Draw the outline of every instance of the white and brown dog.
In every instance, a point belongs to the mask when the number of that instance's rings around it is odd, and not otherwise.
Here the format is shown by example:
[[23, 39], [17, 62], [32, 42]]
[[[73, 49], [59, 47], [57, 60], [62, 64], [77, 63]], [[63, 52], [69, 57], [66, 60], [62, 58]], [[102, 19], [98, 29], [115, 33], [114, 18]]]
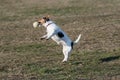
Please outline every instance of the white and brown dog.
[[47, 39], [47, 40], [51, 38], [53, 40], [58, 44], [61, 44], [63, 47], [63, 51], [64, 57], [63, 62], [67, 61], [72, 49], [73, 49], [73, 45], [79, 42], [79, 41], [81, 37], [81, 33], [75, 41], [72, 41], [63, 30], [61, 30], [61, 28], [57, 26], [54, 22], [49, 19], [49, 17], [43, 17], [43, 18], [38, 20], [38, 21], [33, 23], [33, 27], [40, 27], [41, 25], [45, 27], [46, 29], [47, 34], [41, 37], [41, 40], [46, 39]]

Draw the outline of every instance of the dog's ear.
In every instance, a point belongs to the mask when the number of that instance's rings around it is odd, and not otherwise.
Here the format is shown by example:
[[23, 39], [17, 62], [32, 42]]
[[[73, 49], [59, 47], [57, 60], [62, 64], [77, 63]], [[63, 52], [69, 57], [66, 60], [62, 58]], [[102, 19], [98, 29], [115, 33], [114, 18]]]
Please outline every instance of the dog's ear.
[[49, 15], [42, 18], [46, 21], [49, 21], [50, 19], [49, 20]]
[[50, 19], [50, 15], [46, 15], [48, 16], [46, 17]]

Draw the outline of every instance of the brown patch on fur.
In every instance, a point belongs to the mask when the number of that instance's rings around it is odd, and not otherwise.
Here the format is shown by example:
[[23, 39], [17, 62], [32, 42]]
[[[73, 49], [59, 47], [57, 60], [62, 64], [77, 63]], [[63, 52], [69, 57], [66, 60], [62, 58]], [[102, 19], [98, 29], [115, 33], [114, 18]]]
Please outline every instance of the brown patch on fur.
[[42, 24], [46, 23], [45, 22], [50, 20], [49, 17], [50, 16], [45, 16], [47, 17], [43, 17], [43, 18], [38, 20], [38, 22], [40, 22]]

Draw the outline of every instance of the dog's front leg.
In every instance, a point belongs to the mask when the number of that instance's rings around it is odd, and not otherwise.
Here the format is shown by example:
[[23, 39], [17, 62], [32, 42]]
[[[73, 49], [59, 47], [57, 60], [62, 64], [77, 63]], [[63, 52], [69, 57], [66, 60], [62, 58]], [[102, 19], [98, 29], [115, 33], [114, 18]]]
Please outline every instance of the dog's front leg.
[[45, 35], [41, 37], [41, 40], [46, 39], [47, 40], [51, 38], [54, 34], [53, 32], [50, 32]]
[[47, 29], [47, 34], [41, 37], [41, 40], [46, 39], [47, 40], [51, 38], [55, 33], [56, 32], [52, 29]]
[[47, 40], [51, 38], [55, 33], [55, 30], [53, 29], [47, 29], [47, 33], [46, 38]]
[[41, 37], [41, 41], [42, 40], [47, 38], [47, 35], [45, 35]]

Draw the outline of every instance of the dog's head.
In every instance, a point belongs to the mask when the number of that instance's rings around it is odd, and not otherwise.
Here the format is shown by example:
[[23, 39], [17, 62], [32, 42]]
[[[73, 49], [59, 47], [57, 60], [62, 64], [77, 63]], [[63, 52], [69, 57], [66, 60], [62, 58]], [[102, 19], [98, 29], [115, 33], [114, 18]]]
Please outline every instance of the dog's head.
[[47, 21], [51, 21], [50, 20], [49, 16], [45, 16], [47, 17], [44, 17], [38, 20], [39, 23], [42, 24], [46, 23]]
[[49, 16], [46, 16], [42, 18], [38, 20], [38, 21], [33, 23], [33, 26], [34, 28], [39, 27], [45, 23], [49, 21], [50, 21], [50, 20]]

